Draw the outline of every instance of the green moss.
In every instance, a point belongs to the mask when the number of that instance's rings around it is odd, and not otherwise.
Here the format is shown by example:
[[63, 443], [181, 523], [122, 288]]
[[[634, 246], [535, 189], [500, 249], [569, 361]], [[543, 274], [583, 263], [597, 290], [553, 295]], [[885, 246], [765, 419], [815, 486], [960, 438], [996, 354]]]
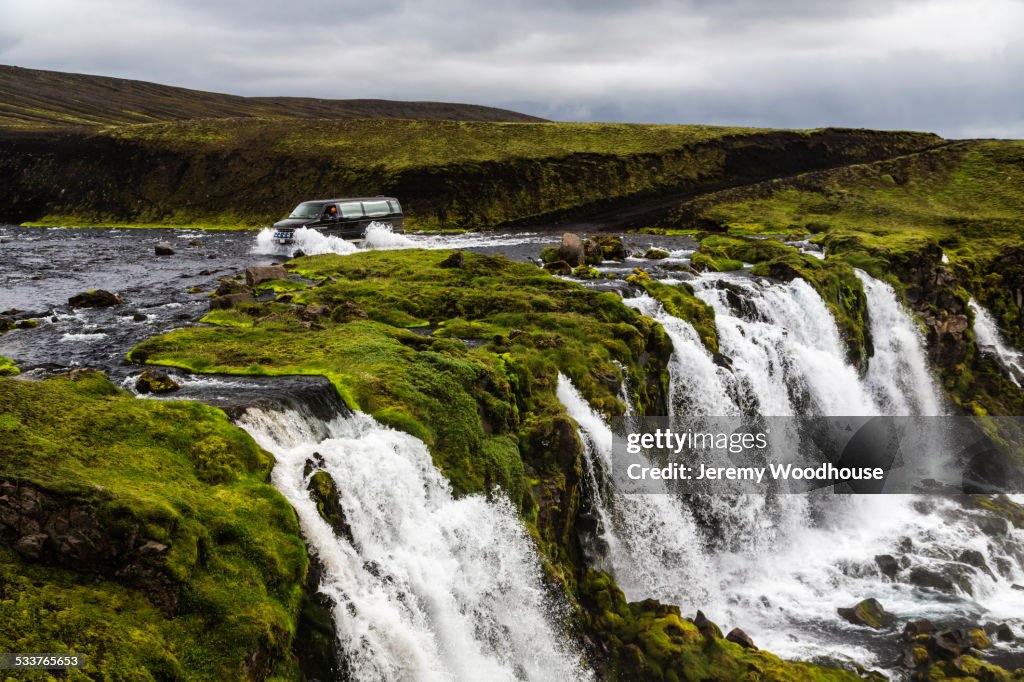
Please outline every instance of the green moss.
[[154, 606], [140, 586], [131, 587], [113, 574], [115, 558], [104, 554], [96, 563], [112, 572], [96, 574], [81, 565], [45, 566], [29, 563], [6, 550], [0, 550], [4, 598], [0, 602], [0, 649], [7, 651], [74, 651], [86, 656], [88, 674], [109, 678], [133, 678], [144, 669], [155, 679], [240, 679], [247, 657], [260, 654], [287, 667], [308, 563], [294, 514], [285, 499], [266, 482], [273, 459], [218, 410], [200, 404], [136, 399], [116, 388], [101, 373], [87, 373], [35, 382], [0, 379], [0, 479], [34, 487], [93, 516], [115, 547], [124, 542], [127, 552], [149, 540], [168, 546], [155, 568], [181, 596], [173, 616]]
[[654, 298], [661, 302], [667, 312], [676, 317], [686, 320], [693, 326], [701, 340], [711, 353], [719, 352], [714, 309], [696, 296], [691, 287], [685, 283], [674, 286], [667, 285], [647, 278], [638, 280], [639, 284]]
[[16, 365], [13, 360], [2, 356], [0, 356], [0, 377], [10, 376], [14, 376], [20, 373], [20, 369]]
[[610, 658], [605, 675], [609, 679], [632, 680], [677, 680], [682, 681], [760, 679], [797, 681], [858, 680], [862, 678], [851, 672], [786, 661], [764, 651], [747, 649], [721, 638], [717, 626], [702, 632], [690, 621], [681, 617], [678, 607], [665, 605], [653, 600], [628, 604], [623, 594], [608, 574], [589, 569], [580, 584], [581, 598], [588, 608], [587, 629], [602, 641], [609, 642]]

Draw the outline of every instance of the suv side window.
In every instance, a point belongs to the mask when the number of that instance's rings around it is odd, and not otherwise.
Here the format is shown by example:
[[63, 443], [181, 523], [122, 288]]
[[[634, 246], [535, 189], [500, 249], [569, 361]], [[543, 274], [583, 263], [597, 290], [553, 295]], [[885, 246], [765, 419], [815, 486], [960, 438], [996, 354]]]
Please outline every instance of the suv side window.
[[371, 201], [363, 202], [363, 207], [367, 217], [381, 217], [389, 215], [391, 212], [388, 202], [383, 200], [381, 201]]
[[341, 204], [340, 205], [342, 218], [347, 219], [363, 218], [363, 210], [361, 202], [346, 202]]
[[388, 203], [391, 209], [391, 212], [395, 214], [401, 214], [402, 210], [400, 205], [398, 201], [394, 199], [389, 199]]

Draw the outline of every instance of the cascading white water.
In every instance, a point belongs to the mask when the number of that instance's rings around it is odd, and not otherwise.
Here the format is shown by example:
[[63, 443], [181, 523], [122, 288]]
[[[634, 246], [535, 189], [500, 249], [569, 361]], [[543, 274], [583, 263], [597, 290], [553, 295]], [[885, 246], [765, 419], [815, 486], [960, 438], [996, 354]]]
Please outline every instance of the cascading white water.
[[[238, 422], [277, 458], [272, 481], [296, 509], [306, 541], [324, 568], [320, 591], [331, 598], [340, 647], [353, 680], [561, 680], [590, 678], [558, 627], [562, 611], [544, 586], [536, 551], [510, 503], [477, 495], [454, 498], [445, 477], [435, 468], [425, 445], [414, 437], [382, 426], [363, 413], [326, 423], [291, 410], [270, 412], [251, 407]], [[337, 536], [320, 515], [307, 492], [306, 461], [312, 461], [338, 483], [340, 503], [351, 530], [351, 540]]]
[[924, 343], [920, 331], [907, 314], [891, 286], [874, 278], [858, 269], [856, 274], [863, 284], [869, 311], [869, 328], [875, 351], [868, 367], [866, 381], [878, 406], [879, 414], [904, 416], [913, 415], [937, 415], [942, 413], [938, 391], [923, 351]]
[[[891, 636], [868, 632], [842, 621], [835, 610], [874, 596], [900, 619], [927, 617], [940, 622], [1010, 621], [1019, 633], [1024, 622], [1024, 593], [1010, 588], [1024, 578], [1024, 531], [1007, 527], [1005, 533], [985, 535], [979, 528], [998, 521], [982, 510], [968, 510], [954, 500], [908, 495], [833, 495], [820, 491], [805, 495], [762, 496], [704, 495], [680, 499], [664, 495], [607, 495], [616, 507], [611, 513], [619, 543], [608, 547], [629, 555], [609, 558], [614, 573], [631, 601], [652, 597], [678, 604], [691, 615], [698, 608], [725, 627], [741, 626], [760, 646], [789, 658], [843, 660], [876, 667], [890, 662], [879, 657]], [[788, 284], [729, 274], [708, 274], [690, 282], [700, 298], [715, 308], [720, 348], [732, 367], [716, 365], [690, 325], [671, 316], [645, 295], [625, 302], [662, 323], [674, 345], [670, 364], [673, 413], [680, 416], [745, 414], [819, 414], [824, 415], [941, 414], [941, 405], [917, 329], [890, 286], [858, 272], [866, 290], [875, 350], [863, 379], [848, 362], [834, 322], [817, 293], [801, 279]], [[571, 390], [560, 385], [560, 399], [610, 468], [611, 436], [600, 417]], [[960, 576], [960, 585], [938, 599], [912, 584], [915, 571]], [[631, 518], [659, 529], [658, 545], [629, 542], [633, 526], [621, 513], [624, 498], [639, 500], [642, 510], [631, 512]], [[874, 556], [892, 554], [905, 563], [895, 580], [884, 578]], [[692, 521], [694, 510], [734, 526], [713, 530]], [[686, 568], [678, 572], [662, 561], [662, 555], [687, 550]], [[967, 565], [963, 557], [982, 558], [986, 569]], [[654, 566], [651, 576], [632, 566]], [[707, 534], [727, 534], [727, 543]]]
[[1003, 367], [1011, 381], [1019, 388], [1024, 380], [1024, 354], [1014, 348], [1006, 341], [989, 311], [980, 305], [972, 298], [969, 303], [975, 317], [973, 327], [976, 343], [981, 351], [994, 356], [999, 364]]

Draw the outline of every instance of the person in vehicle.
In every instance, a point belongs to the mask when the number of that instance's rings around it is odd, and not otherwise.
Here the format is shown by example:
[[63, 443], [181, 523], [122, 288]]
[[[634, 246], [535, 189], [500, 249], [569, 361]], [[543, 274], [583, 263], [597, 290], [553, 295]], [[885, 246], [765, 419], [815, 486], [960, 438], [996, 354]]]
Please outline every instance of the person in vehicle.
[[324, 218], [333, 220], [337, 218], [338, 214], [338, 210], [336, 205], [332, 204], [327, 209], [324, 214]]

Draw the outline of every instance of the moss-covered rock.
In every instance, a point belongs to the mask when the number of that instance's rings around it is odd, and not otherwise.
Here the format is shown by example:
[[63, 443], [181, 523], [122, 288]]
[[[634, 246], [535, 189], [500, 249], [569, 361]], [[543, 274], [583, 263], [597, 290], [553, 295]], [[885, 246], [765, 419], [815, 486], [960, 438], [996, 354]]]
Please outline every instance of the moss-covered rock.
[[[555, 394], [558, 372], [568, 374], [594, 407], [608, 416], [621, 415], [625, 408], [618, 396], [622, 382], [628, 380], [639, 409], [651, 414], [662, 413], [671, 345], [660, 326], [627, 307], [615, 294], [596, 292], [554, 277], [532, 265], [465, 252], [462, 268], [441, 267], [447, 252], [404, 250], [304, 257], [290, 263], [292, 272], [322, 283], [296, 293], [291, 301], [259, 303], [233, 312], [226, 326], [185, 328], [142, 343], [129, 354], [132, 360], [182, 367], [192, 371], [265, 374], [321, 374], [330, 378], [349, 407], [366, 411], [384, 423], [422, 438], [457, 493], [500, 490], [514, 502], [539, 543], [550, 576], [573, 592], [579, 565], [575, 536], [575, 515], [580, 501], [581, 451], [575, 432]], [[301, 325], [301, 311], [312, 305], [328, 306], [332, 311], [358, 309], [363, 316], [331, 314], [319, 330]], [[411, 320], [424, 325], [416, 334], [408, 329]]]
[[295, 515], [285, 499], [266, 482], [273, 459], [216, 409], [199, 404], [136, 399], [116, 388], [100, 373], [81, 371], [37, 383], [0, 378], [0, 564], [0, 623], [0, 649], [5, 651], [76, 652], [85, 656], [85, 674], [102, 679], [137, 679], [144, 670], [154, 679], [261, 679], [273, 674], [283, 679], [299, 679], [292, 650], [308, 564]]
[[844, 670], [823, 668], [809, 664], [784, 661], [769, 653], [750, 648], [723, 638], [719, 629], [706, 624], [703, 630], [692, 621], [681, 617], [678, 607], [665, 605], [653, 600], [630, 604], [607, 573], [589, 570], [580, 583], [580, 594], [588, 615], [586, 627], [604, 646], [599, 656], [608, 663], [603, 675], [608, 679], [689, 681], [754, 679], [775, 680], [861, 680], [860, 676]]

